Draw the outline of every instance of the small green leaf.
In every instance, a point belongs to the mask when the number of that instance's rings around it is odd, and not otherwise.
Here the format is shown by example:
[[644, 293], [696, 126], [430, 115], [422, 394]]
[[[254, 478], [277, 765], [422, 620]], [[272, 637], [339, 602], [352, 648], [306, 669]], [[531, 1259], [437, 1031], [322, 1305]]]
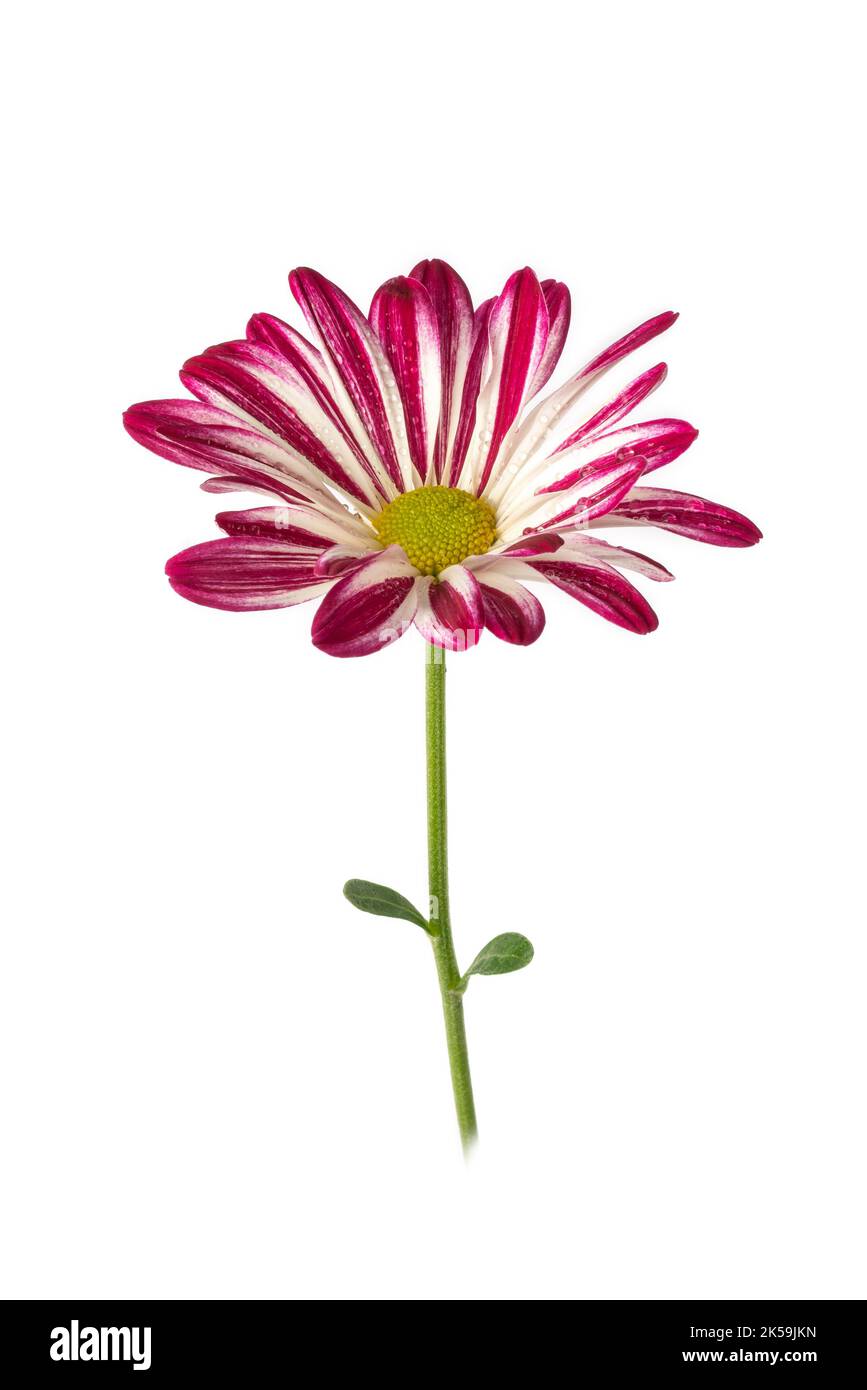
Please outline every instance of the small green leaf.
[[491, 975], [507, 973], [523, 968], [530, 963], [534, 954], [533, 946], [527, 938], [518, 933], [508, 932], [495, 937], [481, 950], [463, 977], [460, 988], [465, 989], [471, 975]]
[[343, 892], [349, 902], [358, 909], [367, 913], [410, 921], [429, 932], [429, 924], [415, 907], [404, 897], [389, 887], [358, 879], [351, 879], [344, 885]]

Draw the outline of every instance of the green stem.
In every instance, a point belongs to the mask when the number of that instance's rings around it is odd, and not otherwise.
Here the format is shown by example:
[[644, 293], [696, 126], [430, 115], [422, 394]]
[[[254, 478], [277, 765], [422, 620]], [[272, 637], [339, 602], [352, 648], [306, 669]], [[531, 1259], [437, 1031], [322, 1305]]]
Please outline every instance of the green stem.
[[441, 994], [450, 1067], [457, 1117], [464, 1150], [467, 1154], [478, 1137], [463, 1012], [463, 999], [458, 987], [461, 978], [455, 954], [451, 931], [448, 888], [445, 715], [445, 651], [432, 645], [426, 645], [426, 724], [429, 885], [432, 940]]

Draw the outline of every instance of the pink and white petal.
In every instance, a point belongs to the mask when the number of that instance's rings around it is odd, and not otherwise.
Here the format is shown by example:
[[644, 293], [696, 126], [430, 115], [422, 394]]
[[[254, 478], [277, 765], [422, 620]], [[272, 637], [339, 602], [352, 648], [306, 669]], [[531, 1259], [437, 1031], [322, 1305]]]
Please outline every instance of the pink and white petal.
[[160, 456], [187, 467], [220, 475], [230, 475], [249, 485], [282, 495], [289, 489], [320, 505], [336, 505], [334, 496], [325, 492], [317, 475], [303, 461], [296, 459], [288, 449], [261, 432], [242, 425], [234, 414], [192, 399], [141, 402], [126, 411], [123, 418], [125, 428], [135, 440]]
[[571, 295], [565, 283], [549, 279], [540, 282], [548, 309], [549, 321], [548, 336], [541, 360], [530, 387], [528, 399], [537, 394], [547, 383], [556, 368], [566, 342], [571, 318]]
[[659, 626], [656, 614], [638, 590], [612, 567], [602, 562], [587, 565], [552, 557], [527, 562], [538, 574], [612, 623], [638, 634], [647, 634]]
[[414, 621], [417, 628], [430, 643], [454, 651], [466, 650], [478, 644], [484, 625], [484, 608], [480, 586], [474, 574], [459, 564], [444, 569], [436, 580], [426, 577], [420, 580], [417, 588], [418, 602]]
[[526, 646], [538, 639], [545, 626], [545, 616], [542, 604], [532, 593], [516, 580], [492, 567], [484, 571], [479, 581], [484, 607], [485, 626], [500, 639], [516, 645]]
[[615, 459], [607, 471], [580, 481], [570, 493], [554, 495], [569, 504], [565, 509], [541, 521], [537, 515], [534, 523], [554, 529], [567, 520], [571, 522], [573, 528], [589, 525], [591, 521], [608, 513], [623, 499], [643, 474], [643, 465], [641, 459], [637, 462], [630, 460], [624, 463]]
[[317, 575], [323, 578], [337, 578], [356, 569], [371, 557], [371, 549], [342, 545], [334, 545], [321, 552], [316, 562], [315, 569]]
[[644, 554], [608, 543], [595, 534], [567, 532], [561, 539], [563, 547], [558, 553], [558, 558], [574, 560], [579, 563], [593, 565], [600, 562], [622, 569], [631, 570], [657, 582], [670, 582], [674, 577], [666, 567]]
[[216, 523], [227, 535], [254, 538], [265, 537], [278, 540], [292, 546], [300, 546], [312, 551], [317, 557], [331, 542], [312, 531], [287, 523], [287, 509], [271, 506], [217, 513]]
[[586, 442], [624, 417], [661, 385], [666, 378], [668, 369], [666, 363], [660, 363], [638, 376], [602, 407], [560, 445], [554, 456], [577, 444]]
[[283, 355], [267, 343], [243, 339], [220, 344], [187, 361], [180, 374], [183, 384], [202, 401], [233, 412], [245, 423], [265, 431], [305, 463], [322, 486], [335, 486], [353, 501], [369, 508], [381, 494], [366, 460], [332, 401], [315, 393], [305, 376]]
[[[546, 531], [528, 533], [499, 551], [505, 557], [526, 558], [541, 554], [548, 554], [553, 553], [562, 547], [564, 543], [563, 538], [557, 533]], [[499, 553], [495, 549], [491, 554]]]
[[496, 301], [492, 298], [482, 303], [474, 314], [473, 341], [464, 381], [451, 456], [446, 458], [443, 476], [449, 486], [465, 486], [467, 482], [466, 473], [467, 456], [475, 425], [481, 381], [489, 356], [488, 327], [491, 314]]
[[533, 495], [515, 510], [500, 512], [498, 527], [501, 546], [507, 548], [530, 533], [542, 530], [557, 530], [561, 524], [569, 521], [571, 528], [586, 524], [616, 507], [644, 473], [643, 460], [615, 455], [598, 460], [598, 464], [585, 467], [570, 489], [563, 492], [543, 492]]
[[311, 390], [320, 400], [334, 402], [327, 381], [327, 370], [320, 352], [290, 325], [276, 316], [266, 313], [259, 313], [252, 316], [247, 325], [246, 334], [248, 340], [264, 344], [281, 354], [307, 382]]
[[471, 296], [465, 283], [453, 268], [441, 260], [434, 259], [418, 262], [409, 275], [423, 284], [429, 293], [439, 329], [441, 372], [441, 407], [435, 445], [433, 477], [436, 482], [442, 481], [451, 454], [458, 426], [464, 385], [474, 338], [474, 320]]
[[290, 541], [302, 536], [321, 549], [333, 544], [341, 544], [379, 551], [375, 538], [369, 527], [348, 512], [341, 518], [330, 516], [312, 508], [293, 504], [288, 504], [275, 508], [261, 508], [219, 513], [217, 523], [224, 529], [233, 533], [279, 535]]
[[651, 341], [672, 326], [679, 316], [677, 312], [665, 311], [644, 322], [605, 349], [582, 368], [579, 376], [586, 378], [596, 377], [642, 346]]
[[685, 452], [698, 436], [698, 430], [684, 420], [666, 418], [642, 422], [603, 434], [599, 434], [582, 444], [573, 445], [568, 451], [555, 453], [548, 462], [558, 469], [568, 460], [575, 459], [577, 466], [539, 490], [542, 494], [568, 491], [585, 477], [595, 475], [615, 462], [642, 461], [645, 474], [671, 462]]
[[609, 526], [655, 526], [698, 541], [719, 546], [740, 548], [752, 546], [763, 538], [758, 527], [744, 515], [730, 508], [695, 495], [659, 488], [634, 487], [615, 508], [596, 524]]
[[325, 413], [334, 424], [341, 439], [345, 441], [375, 489], [383, 495], [376, 472], [339, 409], [332, 392], [330, 374], [321, 353], [290, 325], [273, 315], [261, 313], [253, 316], [247, 326], [247, 337], [250, 341], [270, 347], [284, 357], [292, 370], [308, 388]]
[[289, 274], [290, 286], [315, 336], [328, 368], [336, 401], [389, 495], [408, 490], [416, 481], [408, 448], [405, 422], [396, 381], [385, 353], [368, 321], [349, 297], [334, 284], [313, 269], [301, 267]]
[[[663, 364], [644, 375], [604, 405], [549, 456], [539, 450], [531, 462], [522, 462], [516, 453], [505, 461], [488, 495], [489, 502], [496, 507], [500, 515], [508, 515], [518, 506], [525, 504], [528, 497], [537, 492], [574, 485], [588, 464], [608, 466], [616, 449], [619, 437], [614, 430], [607, 437], [603, 432], [606, 424], [612, 424], [630, 409], [662, 379], [667, 370]], [[575, 460], [575, 465], [564, 482], [562, 471], [564, 462]]]
[[527, 267], [511, 275], [493, 306], [488, 324], [489, 372], [479, 395], [474, 432], [468, 455], [469, 490], [481, 495], [487, 486], [499, 454], [500, 447], [528, 397], [532, 383], [541, 363], [548, 337], [548, 310], [542, 289], [534, 272]]
[[[306, 545], [321, 551], [336, 544], [347, 545], [366, 554], [380, 549], [372, 533], [368, 535], [356, 531], [354, 525], [343, 526], [309, 509], [288, 505], [280, 507], [264, 507], [219, 513], [216, 518], [217, 524], [230, 535], [269, 536], [289, 543]], [[347, 521], [352, 524], [355, 519], [347, 515]]]
[[[219, 471], [209, 453], [224, 453], [223, 468], [235, 460], [232, 450], [224, 446], [227, 429], [238, 430], [238, 420], [232, 413], [183, 398], [146, 401], [133, 404], [123, 413], [123, 426], [134, 440], [160, 456], [184, 466], [205, 471]], [[238, 460], [242, 465], [239, 476], [246, 477], [250, 474], [249, 449], [240, 453]], [[266, 441], [261, 433], [250, 431], [248, 442], [250, 448]], [[213, 447], [207, 443], [211, 438], [215, 441]]]
[[565, 428], [572, 411], [588, 389], [624, 357], [671, 327], [678, 317], [676, 313], [668, 312], [656, 316], [640, 325], [594, 358], [566, 383], [536, 404], [513, 434], [507, 448], [508, 478], [512, 480], [538, 459], [554, 451], [562, 440], [558, 437]]
[[253, 428], [290, 452], [296, 469], [322, 490], [329, 483], [355, 503], [370, 506], [374, 495], [368, 488], [353, 483], [316, 435], [306, 428], [303, 422], [265, 388], [212, 348], [209, 353], [187, 360], [180, 375], [183, 384], [200, 400], [233, 414], [239, 425]]
[[434, 468], [434, 450], [440, 418], [442, 375], [440, 356], [439, 325], [429, 293], [421, 281], [400, 275], [388, 281], [376, 292], [371, 306], [370, 321], [388, 357], [402, 398], [410, 456], [419, 476], [426, 481], [432, 480]]
[[329, 584], [316, 578], [314, 567], [318, 552], [308, 547], [292, 546], [271, 537], [256, 538], [226, 537], [189, 547], [167, 562], [166, 573], [173, 588], [182, 596], [201, 605], [232, 611], [251, 611], [287, 607], [315, 598], [326, 592]]
[[218, 476], [205, 479], [199, 486], [204, 492], [221, 494], [243, 492], [259, 493], [272, 497], [275, 493], [285, 500], [296, 501], [306, 501], [303, 494], [287, 486], [272, 484], [266, 487], [252, 484], [240, 477], [230, 476]]
[[312, 629], [312, 640], [317, 647], [329, 654], [342, 657], [362, 656], [378, 650], [402, 636], [413, 619], [417, 602], [416, 587], [419, 575], [406, 559], [399, 547], [392, 546], [367, 560], [335, 583], [316, 613]]

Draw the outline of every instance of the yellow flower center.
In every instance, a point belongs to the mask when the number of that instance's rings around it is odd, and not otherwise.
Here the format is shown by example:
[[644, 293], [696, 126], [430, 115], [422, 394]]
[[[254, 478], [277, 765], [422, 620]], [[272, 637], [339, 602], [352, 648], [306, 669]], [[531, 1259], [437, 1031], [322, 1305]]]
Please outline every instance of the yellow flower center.
[[489, 504], [460, 489], [435, 484], [399, 495], [371, 520], [383, 546], [397, 543], [402, 547], [411, 563], [421, 574], [434, 575], [469, 556], [487, 553], [496, 538], [495, 514]]

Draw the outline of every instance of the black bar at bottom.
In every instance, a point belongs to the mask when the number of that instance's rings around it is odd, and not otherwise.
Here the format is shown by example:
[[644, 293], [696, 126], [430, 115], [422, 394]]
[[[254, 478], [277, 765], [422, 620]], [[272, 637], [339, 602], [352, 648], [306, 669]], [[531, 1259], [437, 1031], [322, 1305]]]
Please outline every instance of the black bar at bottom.
[[[4, 1374], [17, 1367], [15, 1386], [121, 1376], [146, 1384], [185, 1376], [206, 1384], [210, 1378], [255, 1385], [260, 1375], [293, 1376], [312, 1360], [319, 1374], [333, 1375], [339, 1365], [355, 1374], [411, 1377], [431, 1354], [429, 1317], [402, 1313], [398, 1329], [368, 1310], [363, 1332], [345, 1324], [346, 1313], [337, 1314], [328, 1333], [302, 1301], [21, 1301], [0, 1304]], [[540, 1329], [529, 1319], [495, 1312], [458, 1314], [453, 1327], [460, 1336], [457, 1364], [490, 1359], [492, 1368], [506, 1354], [522, 1361], [559, 1351], [578, 1379], [584, 1371], [694, 1374], [703, 1368], [724, 1367], [729, 1373], [761, 1367], [808, 1377], [813, 1373], [853, 1371], [865, 1362], [864, 1300], [761, 1302], [595, 1301], [557, 1303], [549, 1331]]]

